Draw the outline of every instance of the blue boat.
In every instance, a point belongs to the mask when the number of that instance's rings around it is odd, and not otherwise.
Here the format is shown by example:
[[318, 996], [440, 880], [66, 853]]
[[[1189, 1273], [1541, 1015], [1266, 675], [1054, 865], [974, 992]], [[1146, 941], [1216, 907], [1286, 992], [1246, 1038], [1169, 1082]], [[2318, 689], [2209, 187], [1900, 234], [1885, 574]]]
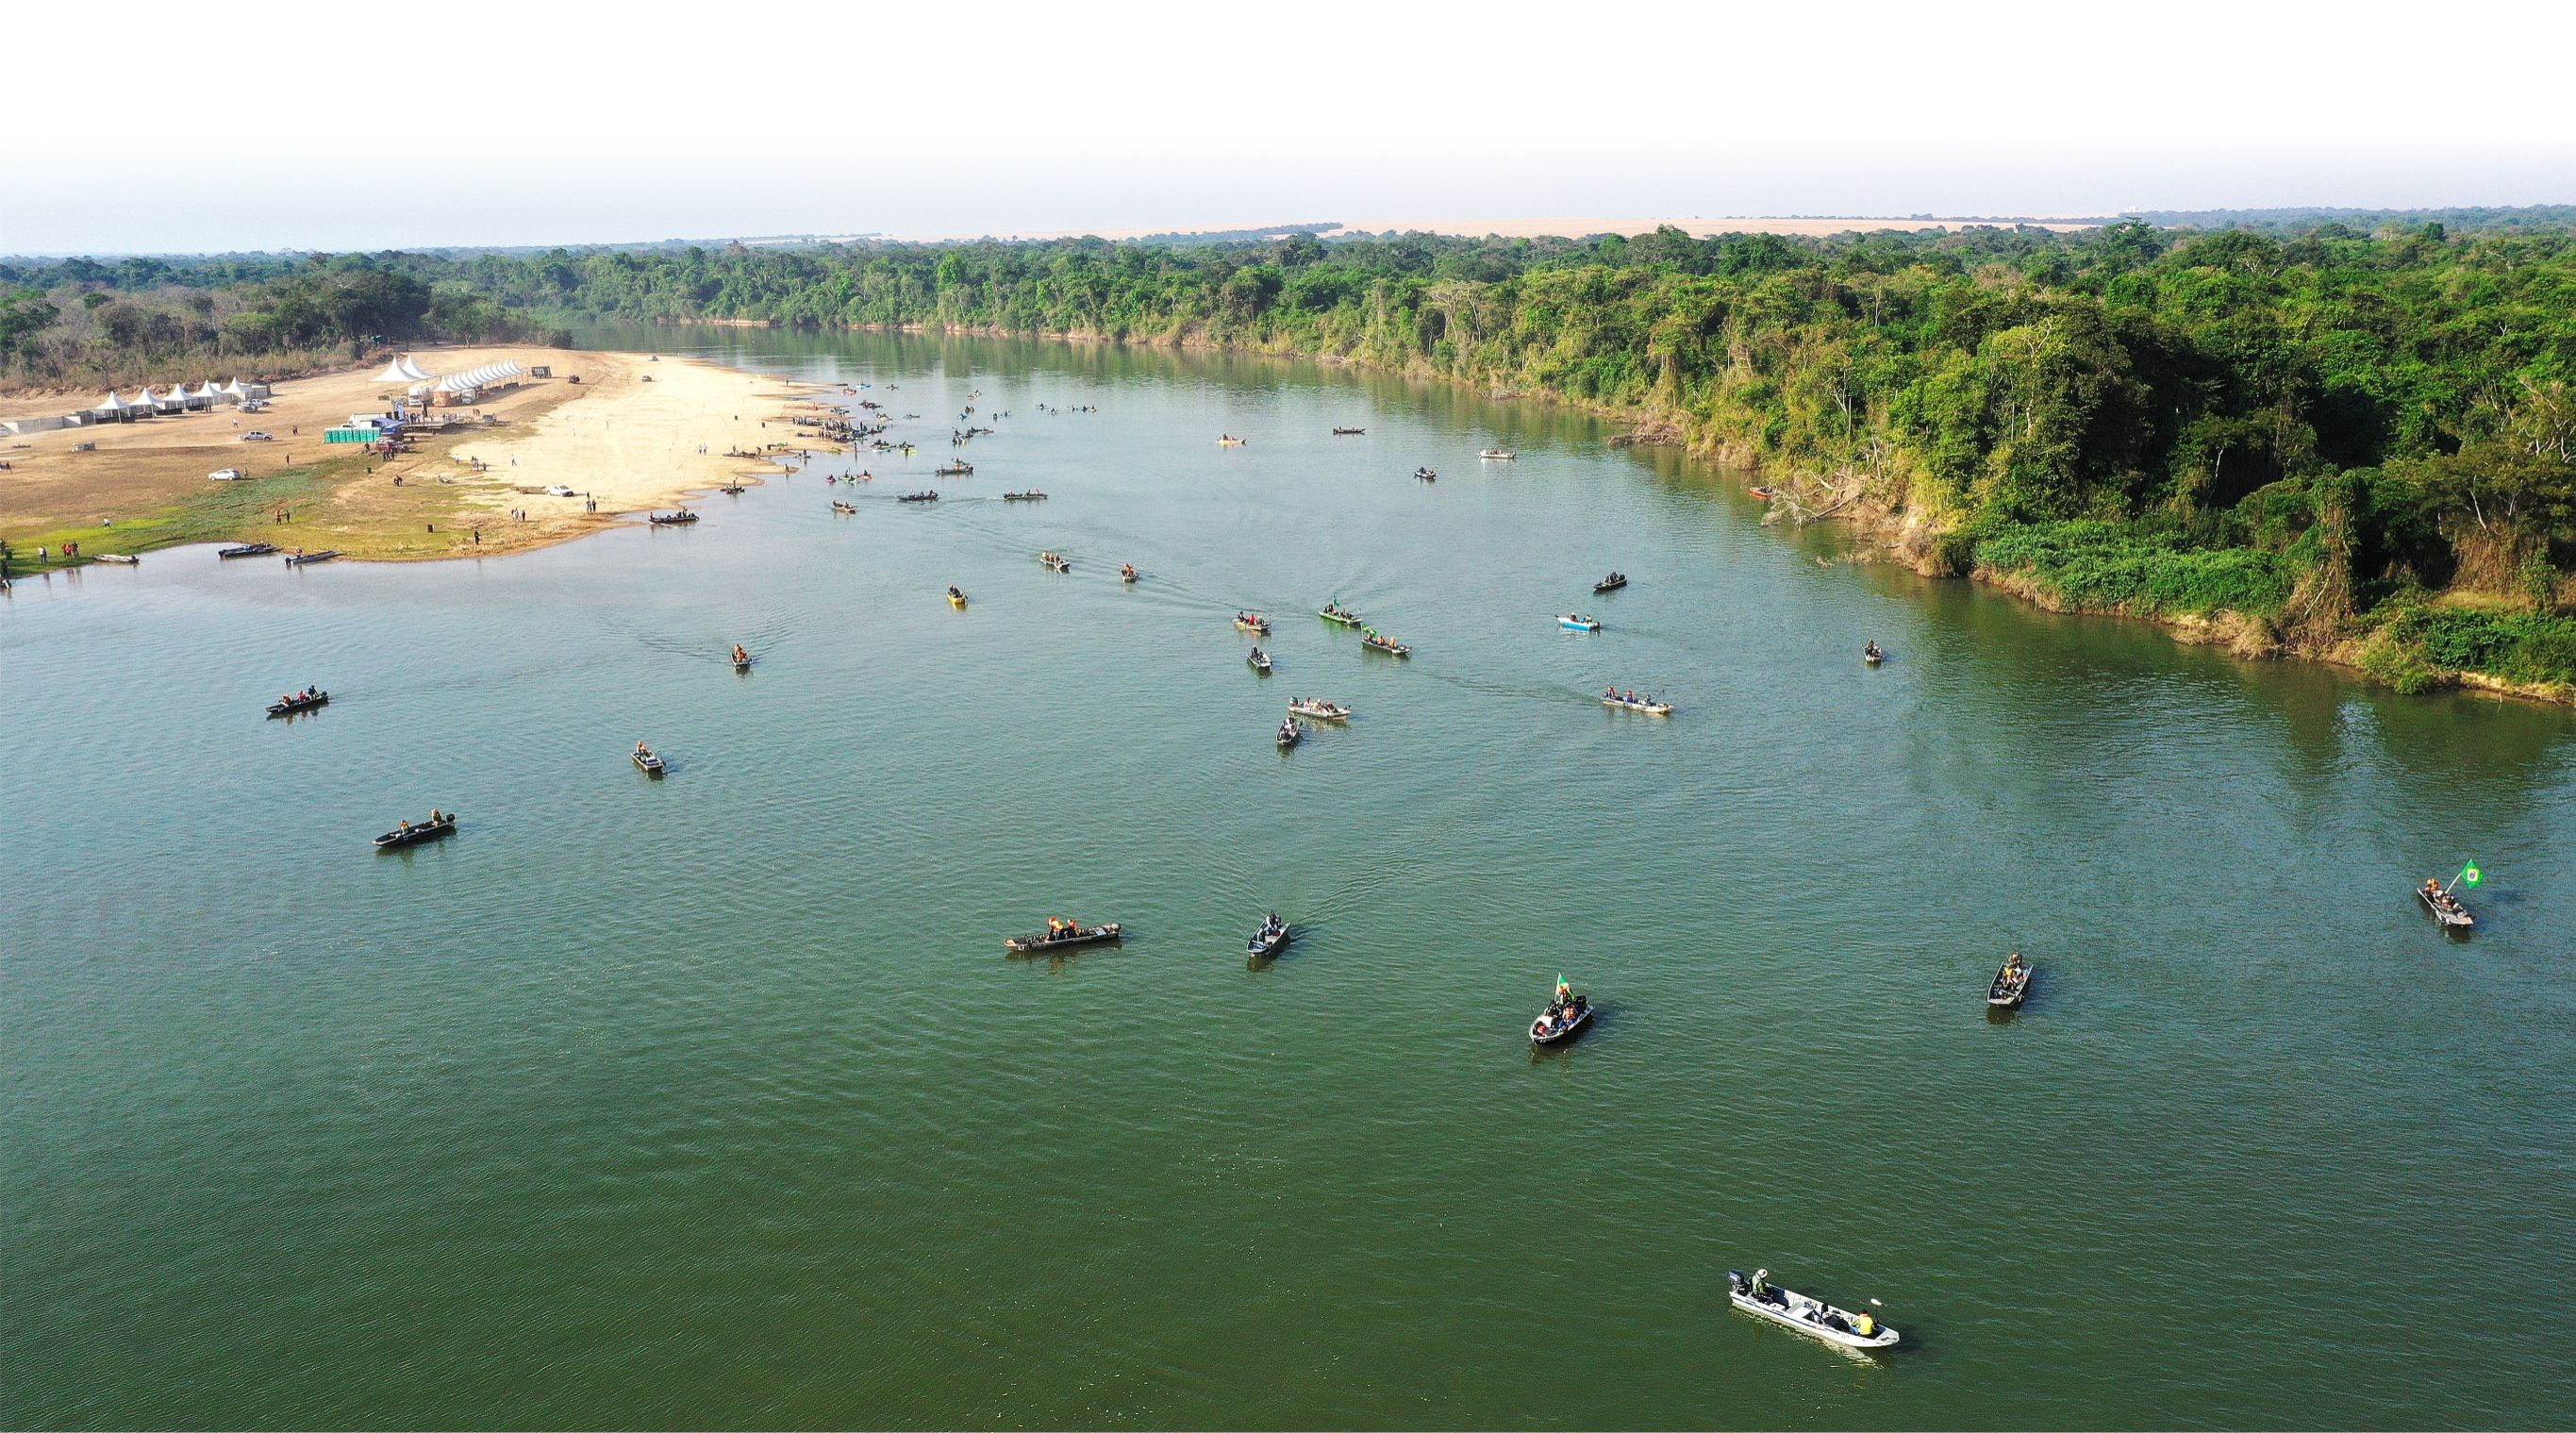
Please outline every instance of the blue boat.
[[1561, 615], [1557, 619], [1560, 625], [1571, 630], [1594, 632], [1602, 630], [1602, 623], [1596, 618], [1569, 613]]

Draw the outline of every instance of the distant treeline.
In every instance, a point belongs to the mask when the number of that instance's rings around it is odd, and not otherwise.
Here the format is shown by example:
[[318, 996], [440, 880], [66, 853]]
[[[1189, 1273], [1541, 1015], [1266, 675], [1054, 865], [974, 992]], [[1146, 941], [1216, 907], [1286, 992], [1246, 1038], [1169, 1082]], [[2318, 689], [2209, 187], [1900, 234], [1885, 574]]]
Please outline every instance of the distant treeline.
[[44, 264], [0, 264], [0, 387], [74, 389], [172, 381], [240, 372], [273, 377], [346, 362], [377, 344], [403, 340], [562, 341], [561, 333], [455, 281], [438, 282], [405, 256], [311, 258], [237, 256], [203, 260], [128, 258], [109, 265], [79, 258]]
[[2431, 224], [2454, 236], [2517, 230], [2564, 229], [2576, 224], [2576, 205], [2534, 205], [2515, 207], [2476, 207], [2409, 209], [2308, 208], [2132, 211], [2128, 217], [2163, 227], [2207, 230], [2245, 228], [2285, 237], [2318, 232], [2332, 225], [2335, 230], [2368, 233], [2392, 226], [2419, 230]]
[[2576, 682], [2576, 621], [2565, 616], [2576, 562], [2576, 240], [2564, 226], [2464, 233], [2425, 219], [2365, 229], [2334, 219], [2287, 237], [2241, 229], [2177, 233], [2134, 221], [2070, 235], [2025, 227], [1811, 239], [1759, 234], [1697, 239], [1673, 228], [1631, 239], [1286, 239], [1244, 244], [1041, 243], [625, 252], [333, 261], [531, 314], [667, 322], [714, 318], [815, 326], [898, 325], [1210, 345], [1339, 359], [1584, 404], [1706, 452], [1763, 466], [1817, 505], [1873, 515], [1926, 570], [1982, 571], [2064, 605], [2167, 617], [2232, 611], [2239, 646], [2341, 652], [2403, 687], [2431, 686], [2466, 668], [2533, 682]]

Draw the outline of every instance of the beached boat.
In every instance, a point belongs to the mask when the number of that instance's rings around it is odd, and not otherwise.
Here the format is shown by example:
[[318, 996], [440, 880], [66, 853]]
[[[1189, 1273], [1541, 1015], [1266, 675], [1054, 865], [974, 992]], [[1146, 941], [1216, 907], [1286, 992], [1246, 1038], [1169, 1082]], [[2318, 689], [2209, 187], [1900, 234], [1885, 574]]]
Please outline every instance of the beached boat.
[[1011, 938], [1004, 942], [1006, 950], [1016, 953], [1025, 953], [1043, 950], [1056, 950], [1117, 941], [1121, 938], [1121, 927], [1117, 922], [1094, 926], [1064, 928], [1043, 933]]
[[1653, 701], [1651, 697], [1643, 699], [1633, 699], [1621, 696], [1606, 695], [1601, 699], [1603, 704], [1608, 707], [1639, 712], [1650, 715], [1663, 716], [1670, 715], [1674, 708], [1672, 704]]
[[330, 561], [340, 555], [339, 550], [323, 550], [317, 552], [288, 554], [284, 558], [284, 564], [290, 566], [297, 566]]
[[1289, 702], [1288, 709], [1292, 714], [1317, 720], [1336, 721], [1345, 721], [1352, 715], [1352, 708], [1322, 699], [1298, 698]]
[[1775, 496], [1775, 490], [1768, 486], [1754, 486], [1749, 491], [1751, 496], [1758, 500], [1769, 501]]
[[1560, 625], [1568, 629], [1589, 632], [1597, 632], [1602, 630], [1602, 624], [1597, 618], [1570, 613], [1560, 615], [1557, 619]]
[[1271, 626], [1266, 619], [1255, 613], [1238, 613], [1233, 623], [1239, 630], [1264, 635], [1271, 634]]
[[2474, 915], [2455, 897], [2438, 887], [2429, 888], [2418, 886], [2415, 893], [2440, 925], [2447, 929], [2468, 930], [2475, 927]]
[[904, 503], [918, 503], [935, 502], [939, 500], [939, 495], [936, 491], [926, 490], [909, 494], [899, 495], [896, 501]]
[[1364, 427], [1337, 427], [1332, 428], [1332, 435], [1337, 436], [1349, 436], [1365, 434], [1366, 430]]
[[1069, 573], [1071, 569], [1070, 561], [1050, 551], [1039, 553], [1039, 560], [1048, 570], [1060, 573]]
[[664, 774], [666, 769], [664, 759], [648, 747], [640, 743], [631, 756], [635, 765], [646, 774], [658, 777]]
[[1256, 646], [1246, 656], [1247, 663], [1257, 671], [1266, 675], [1273, 670], [1273, 662], [1269, 655]]
[[1340, 607], [1337, 603], [1328, 603], [1326, 607], [1319, 610], [1318, 615], [1325, 620], [1345, 627], [1356, 628], [1363, 625], [1364, 620], [1359, 614]]
[[1516, 452], [1506, 449], [1490, 448], [1480, 451], [1478, 455], [1480, 460], [1495, 461], [1508, 461], [1515, 460], [1517, 456]]
[[2026, 998], [2033, 969], [2013, 956], [1999, 969], [1990, 986], [1987, 1002], [1990, 1007], [2009, 1009], [2019, 1008]]
[[266, 543], [251, 543], [220, 549], [217, 555], [221, 559], [230, 559], [250, 557], [271, 554], [278, 550], [274, 544]]
[[1254, 960], [1275, 956], [1289, 943], [1290, 933], [1287, 924], [1273, 913], [1247, 942], [1248, 956]]
[[1292, 720], [1284, 719], [1276, 734], [1276, 744], [1280, 750], [1285, 751], [1292, 748], [1302, 740], [1303, 731]]
[[1409, 646], [1373, 633], [1368, 633], [1363, 636], [1363, 647], [1368, 650], [1379, 652], [1394, 657], [1409, 658], [1412, 654]]
[[1565, 1000], [1553, 1001], [1532, 1023], [1529, 1034], [1533, 1044], [1542, 1046], [1553, 1045], [1571, 1039], [1587, 1026], [1593, 1017], [1593, 1010], [1586, 995], [1576, 994]]
[[959, 462], [933, 468], [934, 476], [948, 477], [953, 476], [971, 476], [975, 471], [971, 464]]
[[139, 566], [139, 556], [126, 554], [99, 554], [93, 559], [98, 562], [130, 566]]
[[267, 707], [267, 717], [272, 718], [290, 717], [301, 712], [312, 710], [328, 704], [330, 700], [329, 692], [315, 691], [290, 696]]
[[373, 844], [381, 850], [405, 846], [451, 834], [457, 828], [457, 816], [453, 813], [439, 813], [434, 819], [421, 823], [404, 823], [393, 830], [374, 838]]
[[700, 520], [699, 515], [684, 509], [670, 514], [653, 514], [648, 517], [648, 522], [655, 526], [671, 526], [693, 524]]
[[[1825, 1341], [1854, 1349], [1879, 1349], [1893, 1346], [1900, 1340], [1897, 1330], [1876, 1322], [1873, 1316], [1846, 1311], [1767, 1283], [1767, 1271], [1757, 1271], [1756, 1279], [1764, 1281], [1758, 1286], [1738, 1271], [1728, 1271], [1730, 1302], [1736, 1307]], [[1870, 1333], [1859, 1332], [1866, 1325]]]
[[1043, 491], [1034, 489], [1020, 492], [1006, 492], [1001, 496], [1005, 502], [1020, 502], [1045, 500], [1049, 495]]
[[1596, 595], [1611, 592], [1625, 587], [1629, 583], [1629, 579], [1625, 574], [1614, 571], [1595, 584], [1593, 590]]

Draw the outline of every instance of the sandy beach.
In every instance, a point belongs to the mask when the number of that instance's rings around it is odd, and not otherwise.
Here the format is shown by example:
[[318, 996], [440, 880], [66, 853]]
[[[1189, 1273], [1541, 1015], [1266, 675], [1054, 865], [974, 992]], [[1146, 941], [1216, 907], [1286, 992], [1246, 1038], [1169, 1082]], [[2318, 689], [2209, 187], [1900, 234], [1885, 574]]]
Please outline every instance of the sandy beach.
[[[268, 411], [246, 415], [232, 409], [0, 439], [0, 533], [26, 560], [37, 545], [78, 540], [85, 555], [136, 550], [166, 542], [223, 539], [341, 550], [353, 558], [404, 560], [503, 553], [580, 536], [740, 479], [780, 470], [763, 452], [831, 447], [791, 420], [820, 390], [691, 359], [516, 347], [421, 349], [416, 361], [436, 373], [507, 359], [553, 371], [469, 409], [433, 411], [454, 421], [409, 452], [377, 456], [323, 443], [322, 430], [358, 414], [384, 411], [400, 386], [377, 381], [384, 364], [277, 383]], [[11, 399], [8, 414], [41, 413], [97, 399]], [[251, 481], [224, 484], [207, 476], [221, 468], [242, 468]], [[581, 497], [548, 496], [549, 485], [571, 486]], [[242, 441], [253, 429], [274, 435], [269, 442]]]

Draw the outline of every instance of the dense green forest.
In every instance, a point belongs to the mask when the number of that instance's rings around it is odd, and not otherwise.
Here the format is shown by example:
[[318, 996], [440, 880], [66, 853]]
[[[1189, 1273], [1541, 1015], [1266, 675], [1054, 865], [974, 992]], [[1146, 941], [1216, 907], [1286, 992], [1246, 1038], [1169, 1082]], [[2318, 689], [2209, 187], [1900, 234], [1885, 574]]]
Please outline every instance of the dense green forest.
[[550, 332], [528, 317], [394, 255], [309, 258], [269, 256], [211, 259], [128, 258], [111, 264], [76, 258], [48, 264], [0, 264], [0, 382], [14, 388], [76, 389], [245, 372], [257, 377], [292, 374], [348, 361], [384, 338], [519, 342], [547, 338]]
[[1429, 237], [1179, 245], [1095, 241], [346, 259], [269, 276], [252, 267], [220, 281], [259, 294], [322, 277], [416, 284], [426, 323], [444, 298], [458, 314], [678, 322], [709, 317], [805, 325], [909, 325], [1214, 345], [1336, 359], [1585, 405], [1620, 417], [1643, 435], [1764, 468], [1802, 511], [1862, 518], [1924, 571], [1976, 572], [2061, 606], [2172, 618], [2216, 616], [2239, 649], [2332, 653], [2412, 690], [2473, 670], [2527, 682], [2576, 682], [2576, 253], [2569, 229], [2528, 226], [2518, 214], [2456, 234], [2439, 223], [2175, 232], [2137, 221], [2072, 235], [2020, 228], [1803, 240], [1767, 235], [1516, 240]]

